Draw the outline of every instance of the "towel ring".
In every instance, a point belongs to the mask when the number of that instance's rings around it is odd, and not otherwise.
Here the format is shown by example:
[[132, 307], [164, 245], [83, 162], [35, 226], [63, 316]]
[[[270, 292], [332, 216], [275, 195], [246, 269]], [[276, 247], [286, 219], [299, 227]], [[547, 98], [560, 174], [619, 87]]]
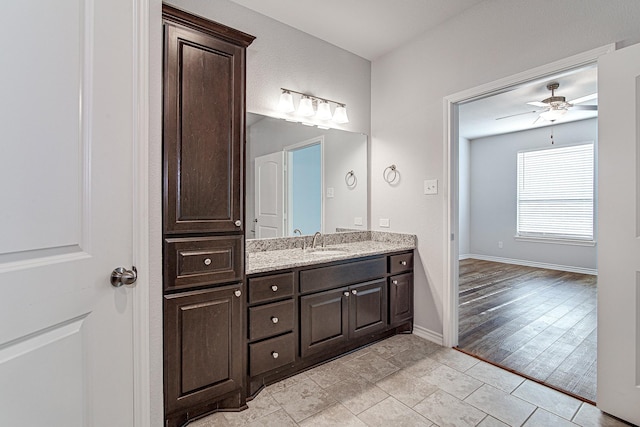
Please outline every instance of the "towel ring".
[[353, 170], [350, 170], [345, 176], [345, 182], [347, 186], [351, 188], [356, 186], [357, 180]]
[[398, 177], [398, 172], [397, 168], [395, 164], [393, 164], [384, 169], [383, 174], [383, 178], [387, 183], [391, 184], [395, 182]]

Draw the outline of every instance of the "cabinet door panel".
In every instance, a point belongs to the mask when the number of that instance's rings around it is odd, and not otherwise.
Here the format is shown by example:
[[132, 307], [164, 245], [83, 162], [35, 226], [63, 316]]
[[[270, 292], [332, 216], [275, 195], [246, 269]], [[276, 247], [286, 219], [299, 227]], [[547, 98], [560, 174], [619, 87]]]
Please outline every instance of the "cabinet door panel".
[[343, 294], [348, 292], [347, 287], [335, 290], [306, 296], [300, 298], [301, 334], [301, 353], [302, 357], [322, 351], [343, 343], [348, 339], [348, 297]]
[[383, 279], [356, 286], [350, 287], [349, 306], [349, 314], [350, 338], [354, 338], [384, 329], [387, 323], [387, 303], [386, 280]]
[[389, 296], [390, 294], [390, 324], [396, 324], [409, 319], [413, 317], [413, 275], [410, 273], [390, 277]]
[[243, 225], [237, 226], [234, 222], [242, 219], [241, 205], [243, 184], [241, 176], [242, 146], [244, 131], [242, 116], [244, 109], [243, 74], [244, 52], [242, 48], [199, 32], [185, 28], [168, 24], [165, 28], [165, 48], [164, 103], [165, 233], [241, 231]]
[[168, 413], [193, 406], [242, 387], [242, 357], [237, 356], [242, 354], [242, 299], [234, 293], [242, 289], [240, 284], [236, 286], [168, 295], [164, 297], [165, 327], [165, 379], [166, 389], [165, 402]]

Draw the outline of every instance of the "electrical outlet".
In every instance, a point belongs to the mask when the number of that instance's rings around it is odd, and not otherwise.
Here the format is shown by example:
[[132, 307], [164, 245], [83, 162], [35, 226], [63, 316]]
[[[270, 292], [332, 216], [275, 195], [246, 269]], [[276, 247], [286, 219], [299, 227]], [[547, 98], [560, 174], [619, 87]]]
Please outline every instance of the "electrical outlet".
[[390, 226], [390, 220], [387, 218], [380, 218], [379, 221], [379, 226], [385, 228], [389, 228]]
[[354, 225], [358, 226], [362, 226], [363, 225], [363, 221], [362, 217], [355, 217], [354, 220]]
[[498, 248], [501, 249], [503, 248], [503, 241], [498, 241]]
[[434, 195], [438, 194], [438, 180], [434, 179], [435, 180], [424, 180], [424, 194], [427, 195]]
[[326, 191], [326, 197], [329, 198], [333, 198], [334, 196], [334, 188], [332, 187], [328, 187]]

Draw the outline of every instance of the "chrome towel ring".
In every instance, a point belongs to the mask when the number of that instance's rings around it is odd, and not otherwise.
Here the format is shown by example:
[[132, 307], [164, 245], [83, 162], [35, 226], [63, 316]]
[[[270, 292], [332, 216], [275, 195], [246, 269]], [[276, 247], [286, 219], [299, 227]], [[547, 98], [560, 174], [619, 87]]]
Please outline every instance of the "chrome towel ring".
[[347, 186], [347, 187], [351, 188], [355, 187], [357, 182], [357, 178], [353, 170], [350, 170], [345, 176], [345, 182]]
[[395, 182], [398, 178], [399, 177], [399, 173], [395, 164], [393, 164], [384, 169], [383, 174], [383, 178], [387, 183], [391, 184]]

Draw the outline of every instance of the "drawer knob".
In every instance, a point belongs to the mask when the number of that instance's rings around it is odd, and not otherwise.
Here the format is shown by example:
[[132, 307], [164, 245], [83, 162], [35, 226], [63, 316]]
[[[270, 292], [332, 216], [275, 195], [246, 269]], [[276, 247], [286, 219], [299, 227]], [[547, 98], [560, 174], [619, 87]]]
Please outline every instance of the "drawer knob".
[[277, 324], [279, 321], [278, 317], [273, 316], [272, 318], [271, 316], [271, 319], [272, 323]]
[[352, 294], [356, 295], [357, 294], [357, 290], [353, 289], [355, 290], [350, 291], [352, 292]]
[[277, 359], [279, 356], [280, 355], [276, 352], [274, 350], [271, 354], [274, 359]]
[[243, 223], [239, 220], [236, 220], [235, 223], [236, 226], [240, 227], [242, 224]]
[[243, 293], [239, 290], [236, 290], [234, 293], [234, 294], [236, 297], [240, 297], [242, 294]]
[[395, 285], [399, 284], [398, 283], [398, 280], [394, 280], [391, 282]]
[[205, 258], [204, 261], [203, 261], [206, 266], [209, 266], [211, 263], [211, 259], [209, 258]]
[[278, 291], [278, 287], [277, 285], [273, 285], [272, 284], [271, 289], [273, 292], [277, 292]]
[[347, 291], [346, 290], [343, 294], [343, 295], [348, 297], [349, 296], [349, 292]]
[[406, 266], [407, 264], [407, 262], [405, 261], [400, 261], [400, 263], [401, 265]]

